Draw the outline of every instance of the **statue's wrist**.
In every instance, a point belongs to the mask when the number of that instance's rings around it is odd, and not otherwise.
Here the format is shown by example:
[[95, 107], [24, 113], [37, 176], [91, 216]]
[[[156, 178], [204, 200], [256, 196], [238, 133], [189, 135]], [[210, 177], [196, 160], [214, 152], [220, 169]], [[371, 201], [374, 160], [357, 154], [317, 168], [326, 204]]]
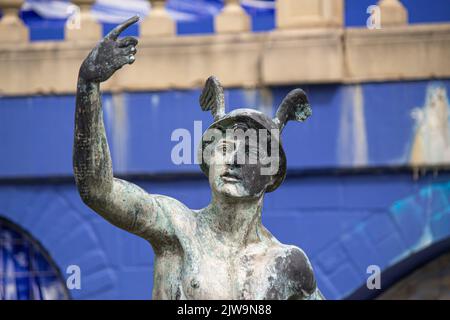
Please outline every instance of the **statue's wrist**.
[[90, 89], [98, 89], [99, 85], [99, 82], [97, 81], [93, 81], [93, 80], [86, 77], [80, 70], [80, 72], [78, 78], [78, 88], [81, 89], [87, 90]]

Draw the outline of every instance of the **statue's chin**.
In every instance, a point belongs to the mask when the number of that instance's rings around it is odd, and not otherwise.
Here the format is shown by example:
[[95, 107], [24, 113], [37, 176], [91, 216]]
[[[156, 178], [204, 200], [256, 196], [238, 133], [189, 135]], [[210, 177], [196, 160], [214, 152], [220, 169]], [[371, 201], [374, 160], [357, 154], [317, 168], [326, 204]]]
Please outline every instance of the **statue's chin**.
[[222, 182], [215, 186], [216, 194], [217, 194], [224, 197], [231, 198], [246, 198], [250, 197], [249, 192], [239, 183], [230, 183]]
[[237, 184], [223, 184], [214, 188], [215, 192], [215, 194], [221, 197], [230, 199], [241, 200], [245, 200], [256, 199], [260, 198], [263, 194], [263, 192], [258, 193], [260, 194], [255, 194], [251, 193], [241, 185]]

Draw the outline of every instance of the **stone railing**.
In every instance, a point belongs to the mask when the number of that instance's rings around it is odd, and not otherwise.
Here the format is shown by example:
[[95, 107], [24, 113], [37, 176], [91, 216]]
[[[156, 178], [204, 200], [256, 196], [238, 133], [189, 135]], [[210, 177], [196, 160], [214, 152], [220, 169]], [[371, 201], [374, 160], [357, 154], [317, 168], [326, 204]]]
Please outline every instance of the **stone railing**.
[[[347, 83], [351, 82], [412, 80], [450, 77], [450, 24], [407, 25], [407, 12], [398, 0], [379, 0], [381, 28], [343, 28], [343, 0], [276, 0], [276, 30], [264, 33], [250, 33], [249, 18], [239, 5], [238, 0], [228, 0], [224, 9], [215, 19], [216, 34], [212, 35], [175, 37], [176, 25], [165, 9], [165, 0], [152, 1], [153, 8], [150, 14], [140, 25], [140, 42], [136, 63], [130, 67], [126, 67], [111, 78], [104, 86], [105, 91], [125, 91], [163, 90], [177, 88], [185, 89], [199, 87], [209, 75], [215, 74], [226, 87], [251, 87], [273, 85], [317, 83]], [[79, 66], [89, 51], [101, 37], [101, 28], [89, 12], [94, 0], [72, 0], [80, 9], [80, 29], [67, 26], [65, 42], [29, 42], [27, 29], [18, 16], [19, 9], [24, 0], [0, 0], [0, 7], [4, 14], [0, 24], [0, 95], [60, 94], [74, 93]]]

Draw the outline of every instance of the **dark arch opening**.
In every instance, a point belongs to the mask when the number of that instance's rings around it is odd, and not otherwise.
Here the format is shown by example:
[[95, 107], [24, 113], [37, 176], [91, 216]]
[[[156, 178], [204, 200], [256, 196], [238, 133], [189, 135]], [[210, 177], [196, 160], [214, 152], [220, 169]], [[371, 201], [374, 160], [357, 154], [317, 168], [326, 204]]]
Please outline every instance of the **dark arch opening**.
[[64, 279], [59, 269], [45, 248], [27, 231], [13, 222], [5, 218], [0, 216], [0, 300], [65, 300], [70, 298]]
[[450, 252], [450, 238], [448, 238], [435, 243], [424, 249], [404, 259], [392, 266], [381, 272], [381, 289], [376, 289], [372, 290], [368, 289], [365, 283], [351, 294], [344, 298], [347, 300], [366, 300], [375, 299], [387, 291], [398, 282], [412, 274], [416, 270], [422, 267], [433, 260], [434, 260], [447, 253]]

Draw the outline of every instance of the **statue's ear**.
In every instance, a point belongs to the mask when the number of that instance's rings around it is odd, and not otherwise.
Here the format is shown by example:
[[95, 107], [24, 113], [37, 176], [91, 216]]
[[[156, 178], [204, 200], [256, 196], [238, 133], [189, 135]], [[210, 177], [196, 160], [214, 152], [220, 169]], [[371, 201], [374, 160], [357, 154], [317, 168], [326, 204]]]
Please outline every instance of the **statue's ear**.
[[276, 116], [273, 120], [279, 127], [280, 131], [283, 130], [284, 126], [288, 121], [293, 120], [302, 122], [306, 120], [312, 113], [312, 111], [305, 93], [302, 89], [294, 89], [286, 95], [279, 107], [277, 111]]
[[211, 110], [213, 116], [215, 121], [216, 121], [225, 115], [224, 93], [223, 88], [220, 83], [218, 79], [214, 76], [210, 76], [207, 80], [201, 94], [199, 99], [200, 105], [203, 111]]

